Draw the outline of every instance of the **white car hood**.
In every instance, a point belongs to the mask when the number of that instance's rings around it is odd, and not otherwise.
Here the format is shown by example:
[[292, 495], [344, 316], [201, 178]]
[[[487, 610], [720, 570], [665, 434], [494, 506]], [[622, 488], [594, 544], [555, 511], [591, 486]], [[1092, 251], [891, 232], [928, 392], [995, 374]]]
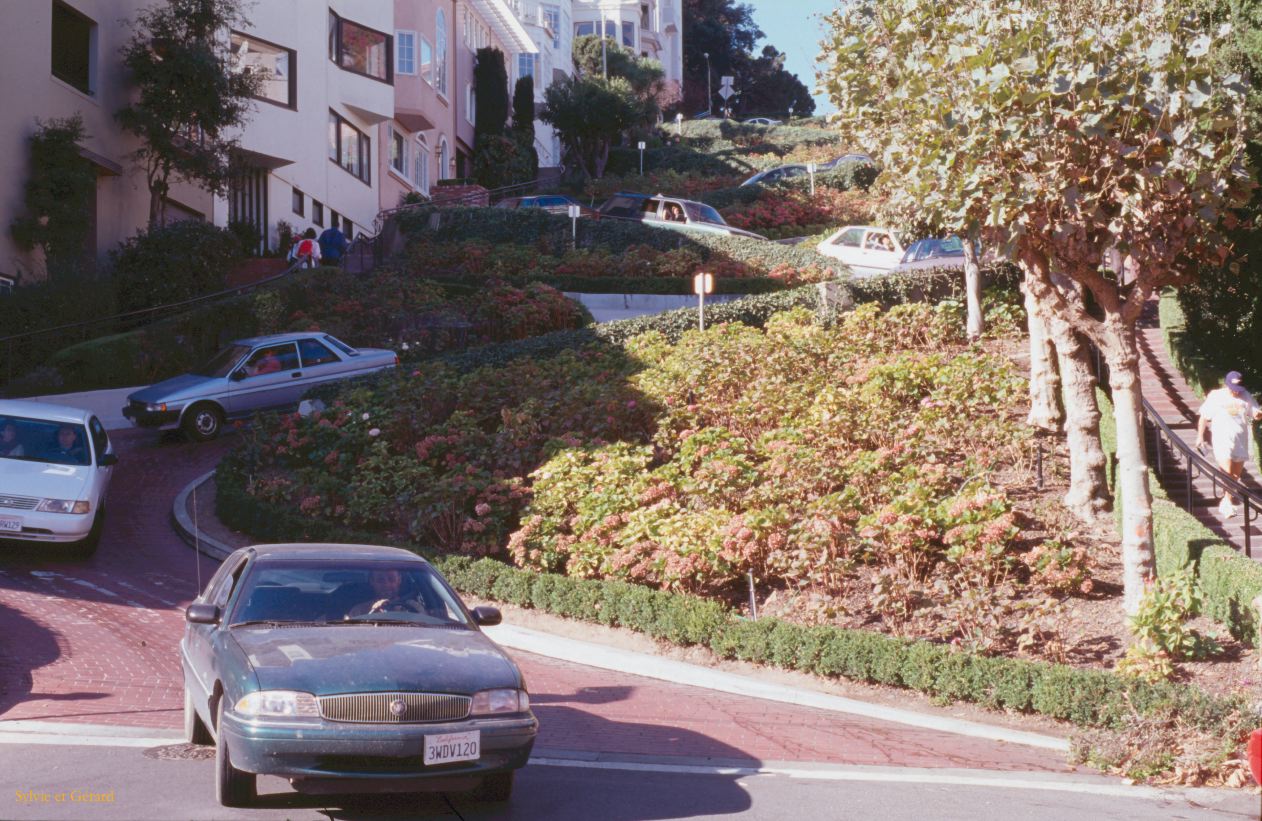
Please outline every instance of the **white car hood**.
[[77, 500], [82, 499], [82, 494], [93, 469], [88, 466], [65, 465], [9, 459], [0, 459], [0, 494], [26, 497]]

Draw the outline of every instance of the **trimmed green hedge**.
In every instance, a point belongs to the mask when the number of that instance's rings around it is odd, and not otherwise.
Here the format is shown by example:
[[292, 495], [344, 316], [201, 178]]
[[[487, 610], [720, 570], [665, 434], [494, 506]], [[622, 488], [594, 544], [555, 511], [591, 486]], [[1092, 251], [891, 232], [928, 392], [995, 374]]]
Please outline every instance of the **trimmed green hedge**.
[[[1041, 662], [961, 653], [928, 641], [904, 639], [870, 631], [792, 624], [771, 617], [749, 622], [715, 601], [611, 580], [580, 579], [517, 569], [491, 558], [429, 557], [463, 595], [509, 603], [583, 621], [634, 630], [680, 646], [706, 646], [719, 656], [824, 676], [911, 689], [945, 700], [973, 702], [990, 708], [1044, 715], [1085, 727], [1121, 728], [1136, 711], [1142, 715], [1174, 712], [1200, 730], [1230, 732], [1234, 715], [1252, 712], [1244, 698], [1216, 698], [1189, 686], [1171, 683], [1149, 684], [1109, 672]], [[379, 537], [320, 525], [315, 520], [259, 502], [245, 492], [245, 477], [230, 457], [218, 472], [216, 502], [219, 519], [262, 540], [377, 541]], [[417, 545], [402, 545], [425, 555], [431, 552]]]
[[[530, 282], [541, 283], [565, 292], [621, 294], [693, 295], [693, 282], [691, 278], [669, 277], [610, 277], [542, 276], [504, 277], [462, 275], [451, 280], [436, 274], [427, 278], [444, 285], [451, 284], [473, 290], [493, 280], [505, 281], [517, 287], [523, 287]], [[720, 277], [715, 280], [715, 294], [763, 294], [785, 290], [787, 286], [780, 280], [768, 277]]]
[[[787, 190], [810, 191], [810, 176], [799, 176], [769, 184], [756, 184], [718, 189], [700, 195], [699, 200], [720, 210], [733, 205], [748, 205], [758, 200], [767, 190]], [[873, 184], [879, 171], [870, 164], [858, 162], [848, 162], [835, 168], [815, 174], [816, 188], [829, 188], [842, 191], [855, 189], [866, 190]]]
[[[611, 253], [620, 253], [633, 246], [646, 246], [662, 251], [689, 249], [705, 260], [731, 259], [769, 270], [782, 263], [799, 269], [813, 267], [833, 271], [836, 276], [849, 275], [849, 269], [838, 260], [821, 255], [811, 246], [793, 246], [745, 237], [686, 232], [650, 226], [636, 221], [612, 219], [582, 219], [577, 222], [577, 243], [579, 248], [603, 248]], [[401, 212], [395, 218], [400, 231], [407, 240], [445, 241], [453, 237], [496, 244], [532, 245], [554, 254], [563, 253], [572, 246], [572, 225], [568, 217], [548, 213], [540, 209], [461, 208], [433, 208], [423, 207]]]
[[1207, 359], [1195, 351], [1187, 332], [1186, 320], [1175, 289], [1166, 289], [1161, 295], [1159, 305], [1159, 321], [1167, 351], [1173, 362], [1197, 395], [1202, 397], [1209, 391], [1221, 385], [1222, 375]]

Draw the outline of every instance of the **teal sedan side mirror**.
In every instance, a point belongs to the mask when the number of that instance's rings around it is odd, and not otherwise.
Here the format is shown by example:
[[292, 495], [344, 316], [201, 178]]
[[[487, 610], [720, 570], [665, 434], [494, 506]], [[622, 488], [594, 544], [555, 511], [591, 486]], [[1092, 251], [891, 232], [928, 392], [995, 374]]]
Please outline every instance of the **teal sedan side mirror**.
[[186, 610], [186, 621], [190, 623], [201, 624], [218, 624], [220, 620], [221, 616], [219, 608], [213, 604], [199, 603], [193, 603]]

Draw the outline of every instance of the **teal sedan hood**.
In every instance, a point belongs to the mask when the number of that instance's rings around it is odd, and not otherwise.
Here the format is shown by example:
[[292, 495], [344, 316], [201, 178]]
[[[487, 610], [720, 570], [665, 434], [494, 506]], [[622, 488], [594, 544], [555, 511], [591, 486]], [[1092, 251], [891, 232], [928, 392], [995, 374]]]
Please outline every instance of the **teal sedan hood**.
[[361, 624], [329, 626], [273, 627], [252, 626], [235, 628], [230, 631], [251, 665], [261, 689], [291, 690], [323, 695], [357, 692], [403, 691], [471, 694], [484, 689], [521, 687], [518, 670], [505, 654], [480, 631], [429, 627]]

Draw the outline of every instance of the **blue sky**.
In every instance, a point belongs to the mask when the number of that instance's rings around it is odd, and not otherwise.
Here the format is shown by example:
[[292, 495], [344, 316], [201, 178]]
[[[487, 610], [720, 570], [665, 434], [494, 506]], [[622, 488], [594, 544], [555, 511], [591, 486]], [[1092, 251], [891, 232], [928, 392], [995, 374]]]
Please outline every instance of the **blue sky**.
[[[821, 15], [831, 11], [840, 4], [840, 0], [741, 0], [753, 8], [754, 21], [767, 37], [757, 45], [758, 50], [769, 43], [786, 54], [786, 68], [793, 73], [813, 92], [815, 81], [815, 63], [821, 37]], [[826, 99], [816, 96], [817, 114], [832, 112], [833, 108]]]

